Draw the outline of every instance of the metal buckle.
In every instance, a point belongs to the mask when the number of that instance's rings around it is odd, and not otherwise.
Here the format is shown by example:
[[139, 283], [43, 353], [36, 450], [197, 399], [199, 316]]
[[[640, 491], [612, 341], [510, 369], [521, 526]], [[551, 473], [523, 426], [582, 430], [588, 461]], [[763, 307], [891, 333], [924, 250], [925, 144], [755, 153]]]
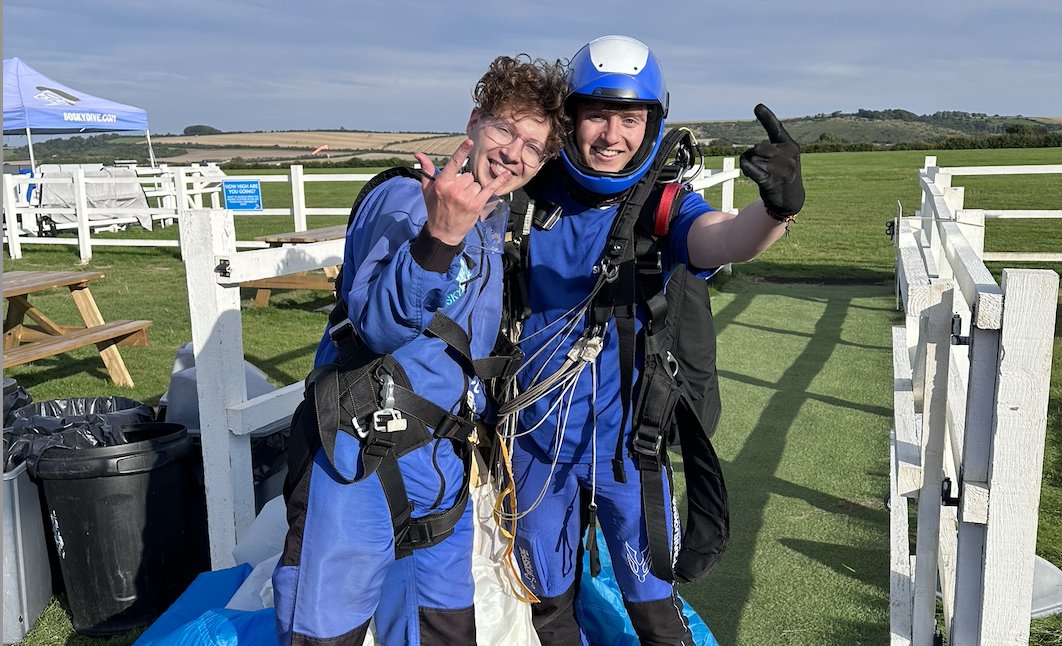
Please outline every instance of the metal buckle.
[[381, 402], [381, 409], [373, 413], [373, 428], [378, 432], [393, 432], [405, 430], [407, 426], [407, 421], [399, 410], [394, 408], [394, 381], [392, 376], [381, 368], [377, 372], [377, 377], [381, 382], [380, 398]]
[[349, 318], [345, 318], [339, 323], [333, 326], [328, 329], [328, 334], [331, 340], [335, 342], [339, 339], [354, 334], [354, 328], [352, 323]]
[[679, 371], [679, 364], [677, 360], [674, 356], [671, 351], [667, 351], [666, 356], [666, 361], [671, 377], [674, 378], [676, 377]]
[[650, 456], [658, 458], [662, 449], [663, 435], [661, 434], [656, 435], [652, 443], [639, 432], [633, 439], [632, 446], [635, 451], [643, 455]]
[[618, 265], [609, 258], [602, 258], [601, 262], [593, 267], [592, 273], [597, 274], [601, 274], [604, 276], [605, 282], [610, 283], [614, 282], [618, 276]]

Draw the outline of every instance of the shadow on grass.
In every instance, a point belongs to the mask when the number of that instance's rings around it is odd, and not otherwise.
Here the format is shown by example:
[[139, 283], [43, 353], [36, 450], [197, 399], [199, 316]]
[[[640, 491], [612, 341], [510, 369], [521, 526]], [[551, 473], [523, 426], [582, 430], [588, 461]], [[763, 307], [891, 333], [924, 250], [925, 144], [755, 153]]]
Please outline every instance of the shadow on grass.
[[842, 575], [856, 580], [866, 585], [886, 589], [880, 573], [869, 571], [863, 568], [857, 569], [848, 564], [853, 563], [859, 563], [865, 560], [866, 549], [860, 547], [788, 538], [778, 540], [780, 544], [813, 560]]
[[90, 357], [76, 358], [68, 353], [44, 358], [33, 361], [31, 368], [21, 367], [17, 378], [19, 385], [27, 390], [31, 390], [36, 387], [47, 382], [79, 376], [98, 379], [107, 384], [107, 389], [114, 385], [101, 357], [97, 353]]
[[[880, 527], [887, 536], [888, 527], [885, 512], [780, 479], [775, 475], [786, 449], [788, 434], [803, 404], [812, 400], [877, 416], [892, 416], [892, 407], [866, 405], [813, 393], [812, 383], [825, 366], [834, 348], [851, 344], [842, 338], [842, 328], [853, 298], [828, 292], [798, 291], [784, 284], [758, 282], [753, 286], [733, 285], [734, 298], [714, 313], [717, 335], [729, 325], [747, 325], [737, 320], [747, 312], [755, 297], [770, 295], [816, 301], [823, 307], [805, 346], [774, 383], [766, 383], [730, 372], [720, 373], [724, 378], [760, 386], [773, 392], [753, 428], [732, 461], [723, 463], [730, 499], [732, 523], [731, 540], [724, 558], [726, 594], [713, 595], [711, 576], [699, 586], [684, 586], [681, 594], [706, 600], [702, 606], [710, 607], [709, 625], [721, 644], [738, 644], [739, 627], [754, 586], [753, 562], [770, 496], [781, 496], [802, 500], [828, 513], [837, 514]], [[787, 538], [781, 544], [845, 575], [882, 590], [885, 599], [888, 593], [887, 562], [879, 572], [852, 573], [840, 565], [848, 555], [859, 563], [865, 563], [867, 550]], [[869, 636], [882, 636], [886, 629], [879, 623], [848, 623], [837, 621], [828, 644], [865, 643]], [[864, 604], [882, 615], [887, 615], [887, 602], [873, 597]], [[778, 643], [808, 643], [796, 633]], [[858, 348], [885, 351], [885, 347], [853, 345]], [[788, 330], [767, 329], [770, 333], [795, 334]]]
[[262, 370], [276, 384], [290, 384], [297, 381], [302, 382], [305, 378], [306, 374], [289, 374], [276, 367], [291, 360], [298, 359], [308, 354], [313, 355], [319, 345], [315, 342], [280, 354], [265, 357], [249, 354], [245, 351], [245, 360]]
[[[848, 264], [773, 262], [761, 258], [753, 262], [735, 267], [735, 273], [745, 280], [768, 280], [773, 283], [796, 282], [805, 282], [819, 284], [850, 285], [891, 284], [896, 277], [891, 265], [887, 271], [872, 265], [863, 266]], [[823, 279], [824, 275], [832, 278]]]

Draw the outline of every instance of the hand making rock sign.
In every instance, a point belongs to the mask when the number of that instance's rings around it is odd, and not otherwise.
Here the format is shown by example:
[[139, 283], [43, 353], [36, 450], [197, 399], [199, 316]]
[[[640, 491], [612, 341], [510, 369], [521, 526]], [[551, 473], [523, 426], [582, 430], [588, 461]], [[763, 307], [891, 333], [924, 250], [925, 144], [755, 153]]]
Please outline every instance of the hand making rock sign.
[[436, 176], [432, 160], [424, 153], [416, 153], [415, 157], [424, 169], [421, 182], [426, 207], [428, 213], [426, 227], [432, 236], [449, 245], [459, 244], [475, 224], [484, 214], [490, 212], [497, 200], [496, 192], [512, 178], [512, 173], [505, 169], [485, 184], [478, 183], [471, 172], [459, 172], [473, 147], [473, 139], [465, 139]]

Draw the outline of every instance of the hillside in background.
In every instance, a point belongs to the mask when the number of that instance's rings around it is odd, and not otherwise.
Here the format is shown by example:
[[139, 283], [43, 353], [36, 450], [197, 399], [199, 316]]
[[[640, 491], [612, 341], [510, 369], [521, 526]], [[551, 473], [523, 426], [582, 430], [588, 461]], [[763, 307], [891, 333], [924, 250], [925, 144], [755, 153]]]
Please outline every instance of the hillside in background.
[[[866, 149], [896, 147], [981, 148], [1062, 146], [1062, 117], [1001, 116], [951, 111], [922, 116], [902, 109], [860, 110], [854, 113], [836, 113], [783, 118], [787, 130], [810, 151], [829, 151], [862, 146]], [[163, 135], [152, 138], [159, 162], [182, 164], [210, 161], [237, 165], [245, 163], [363, 165], [382, 160], [411, 160], [415, 151], [439, 157], [448, 156], [465, 136], [459, 133], [333, 131], [221, 132], [208, 126], [189, 126], [184, 135]], [[117, 159], [135, 159], [146, 165], [147, 149], [144, 138], [126, 135], [106, 134], [96, 136], [46, 140], [34, 144], [37, 163], [112, 163]], [[764, 139], [764, 131], [757, 121], [702, 121], [668, 122], [670, 127], [683, 126], [690, 128], [701, 143], [727, 150], [729, 146], [748, 146]], [[29, 159], [26, 147], [4, 148], [5, 161]], [[190, 131], [210, 133], [192, 135]]]
[[[861, 110], [854, 113], [838, 112], [801, 117], [783, 118], [786, 129], [799, 143], [817, 141], [825, 137], [855, 143], [864, 143], [888, 146], [901, 143], [928, 142], [942, 137], [973, 136], [1002, 134], [1014, 126], [1025, 126], [1031, 129], [1044, 129], [1048, 132], [1062, 132], [1062, 119], [1054, 118], [990, 115], [951, 111], [922, 116], [901, 109], [879, 110]], [[690, 128], [703, 144], [719, 140], [733, 144], [750, 145], [764, 139], [763, 128], [754, 120], [742, 121], [710, 121], [668, 122], [673, 126], [683, 125]]]

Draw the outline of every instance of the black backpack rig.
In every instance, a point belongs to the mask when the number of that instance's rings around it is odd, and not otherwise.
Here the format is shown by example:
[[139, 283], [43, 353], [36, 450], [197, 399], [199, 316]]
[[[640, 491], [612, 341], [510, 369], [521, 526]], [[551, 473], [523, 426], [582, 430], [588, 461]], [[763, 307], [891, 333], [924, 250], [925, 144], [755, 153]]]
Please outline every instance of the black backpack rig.
[[[693, 582], [715, 568], [730, 537], [727, 494], [719, 461], [710, 440], [720, 416], [715, 334], [707, 284], [679, 266], [668, 279], [662, 268], [660, 248], [688, 190], [682, 181], [698, 155], [694, 136], [686, 129], [672, 129], [664, 136], [660, 151], [644, 177], [629, 190], [618, 211], [604, 247], [588, 312], [587, 331], [592, 334], [614, 318], [618, 336], [623, 420], [633, 419], [633, 442], [624, 447], [625, 433], [620, 433], [613, 461], [614, 478], [621, 483], [626, 478], [622, 465], [624, 449], [635, 457], [641, 480], [642, 503], [654, 576], [666, 581]], [[520, 204], [514, 199], [505, 254], [505, 289], [502, 336], [517, 343], [523, 322], [530, 316], [527, 269], [531, 226], [549, 229], [561, 213], [552, 205]], [[673, 563], [661, 469], [673, 478], [668, 448], [681, 447], [688, 506], [681, 546]], [[584, 524], [589, 529], [586, 547], [590, 555], [591, 575], [600, 571], [596, 542], [595, 509], [584, 510]], [[637, 383], [632, 382], [639, 339], [635, 335], [635, 307], [644, 306], [649, 317], [642, 330], [643, 366]], [[504, 386], [504, 392], [512, 392], [511, 382]]]
[[[304, 399], [293, 413], [284, 496], [290, 508], [294, 500], [305, 501], [307, 490], [294, 497], [296, 491], [309, 486], [309, 468], [318, 448], [322, 448], [337, 478], [348, 485], [377, 472], [388, 504], [394, 530], [396, 559], [408, 556], [413, 550], [432, 546], [449, 537], [466, 508], [473, 446], [469, 439], [477, 429], [464, 396], [456, 415], [414, 392], [402, 366], [390, 355], [377, 355], [359, 340], [344, 304], [341, 273], [336, 279], [336, 301], [330, 313], [328, 334], [340, 353], [337, 362], [316, 367], [305, 379]], [[396, 459], [434, 439], [451, 439], [456, 454], [464, 461], [464, 480], [457, 500], [451, 508], [415, 518]], [[424, 333], [447, 343], [446, 355], [460, 366], [466, 376], [484, 380], [513, 377], [522, 358], [512, 345], [488, 358], [472, 359], [469, 337], [457, 323], [437, 310]], [[335, 447], [339, 432], [352, 436], [361, 444], [360, 475], [348, 479], [335, 465]], [[405, 167], [394, 167], [378, 174], [361, 189], [353, 204], [347, 224], [348, 232], [365, 198], [382, 183], [397, 176], [419, 179], [417, 172]]]

